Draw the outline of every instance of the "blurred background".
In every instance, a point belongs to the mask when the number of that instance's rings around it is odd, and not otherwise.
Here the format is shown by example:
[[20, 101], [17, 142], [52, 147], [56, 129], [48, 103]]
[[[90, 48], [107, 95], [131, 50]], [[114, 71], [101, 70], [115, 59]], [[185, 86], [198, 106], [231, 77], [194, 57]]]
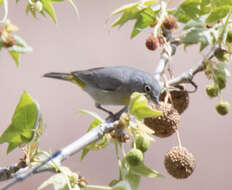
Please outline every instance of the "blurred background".
[[[55, 151], [74, 141], [85, 133], [92, 118], [86, 114], [76, 113], [76, 110], [83, 109], [91, 110], [105, 117], [103, 113], [95, 108], [93, 100], [84, 92], [70, 83], [41, 77], [45, 72], [66, 72], [102, 66], [126, 65], [153, 72], [159, 59], [159, 51], [153, 52], [146, 49], [145, 40], [151, 31], [147, 30], [132, 40], [129, 38], [133, 23], [123, 26], [120, 30], [116, 28], [112, 29], [110, 25], [113, 19], [106, 23], [112, 11], [129, 2], [128, 0], [94, 0], [77, 1], [80, 17], [76, 17], [73, 8], [67, 3], [61, 3], [55, 6], [58, 20], [57, 24], [40, 16], [36, 19], [25, 14], [25, 2], [21, 1], [16, 5], [15, 1], [9, 1], [9, 17], [13, 23], [18, 25], [20, 29], [18, 34], [33, 48], [33, 52], [22, 56], [21, 64], [18, 68], [5, 50], [0, 53], [0, 135], [10, 123], [15, 108], [24, 89], [29, 93], [39, 102], [44, 121], [46, 122], [47, 128], [41, 139], [41, 149]], [[178, 143], [175, 135], [161, 140], [158, 136], [145, 156], [145, 163], [165, 175], [165, 178], [149, 179], [143, 177], [140, 189], [174, 189], [183, 190], [208, 189], [212, 190], [223, 189], [231, 189], [232, 183], [232, 167], [231, 163], [232, 157], [231, 147], [232, 143], [232, 116], [231, 112], [224, 117], [217, 114], [214, 107], [218, 103], [218, 99], [210, 99], [205, 92], [205, 86], [210, 83], [202, 72], [193, 79], [199, 86], [198, 92], [190, 95], [190, 106], [181, 116], [180, 133], [183, 145], [196, 156], [197, 164], [195, 171], [189, 178], [182, 180], [175, 179], [166, 172], [163, 163], [165, 153]], [[83, 161], [80, 161], [80, 153], [73, 156], [67, 160], [63, 164], [70, 167], [73, 171], [77, 171], [88, 180], [89, 184], [107, 185], [110, 181], [118, 176], [117, 162], [115, 157], [114, 146], [111, 145], [105, 149], [95, 152], [90, 152]], [[195, 46], [184, 51], [182, 47], [178, 48], [176, 55], [171, 59], [172, 67], [176, 75], [180, 74], [200, 62], [203, 53], [199, 53], [199, 47]], [[0, 147], [0, 167], [5, 167], [17, 162], [23, 156], [20, 150], [16, 150], [6, 155], [7, 143]], [[10, 189], [35, 189], [52, 174], [45, 173], [32, 176], [24, 182], [18, 184]], [[225, 99], [232, 103], [231, 79], [223, 95]], [[1, 182], [0, 186], [6, 183]], [[0, 13], [2, 17], [2, 8]]]

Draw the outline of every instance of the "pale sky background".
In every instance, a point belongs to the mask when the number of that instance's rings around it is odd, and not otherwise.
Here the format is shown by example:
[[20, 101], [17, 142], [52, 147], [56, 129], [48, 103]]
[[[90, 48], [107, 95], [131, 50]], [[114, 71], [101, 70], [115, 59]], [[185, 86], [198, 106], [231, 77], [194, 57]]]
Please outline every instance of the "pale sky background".
[[[67, 82], [43, 78], [42, 75], [47, 72], [65, 72], [102, 66], [127, 65], [151, 72], [153, 71], [159, 59], [159, 51], [153, 52], [147, 50], [144, 45], [146, 37], [152, 32], [147, 30], [132, 40], [128, 39], [132, 28], [132, 23], [126, 25], [119, 30], [117, 28], [111, 29], [110, 22], [106, 23], [107, 19], [112, 11], [131, 1], [127, 0], [97, 0], [93, 1], [87, 0], [78, 0], [77, 5], [80, 12], [80, 18], [76, 17], [73, 9], [66, 3], [57, 4], [56, 9], [58, 21], [56, 25], [49, 19], [45, 19], [40, 16], [37, 20], [25, 14], [25, 1], [22, 1], [16, 5], [15, 1], [9, 1], [9, 17], [13, 23], [17, 24], [20, 29], [18, 34], [25, 39], [27, 43], [33, 47], [34, 52], [22, 56], [21, 65], [18, 69], [6, 51], [1, 51], [0, 58], [0, 84], [1, 88], [0, 99], [0, 134], [4, 131], [10, 123], [11, 117], [22, 93], [25, 89], [29, 93], [39, 102], [44, 120], [47, 126], [45, 133], [41, 139], [41, 149], [55, 151], [67, 145], [85, 133], [92, 118], [89, 116], [74, 112], [79, 109], [87, 109], [98, 113], [103, 116], [102, 112], [95, 108], [93, 100], [79, 88]], [[195, 155], [197, 162], [196, 170], [188, 179], [180, 180], [175, 179], [166, 172], [163, 163], [165, 153], [172, 147], [178, 144], [175, 136], [163, 139], [157, 138], [145, 156], [145, 163], [165, 175], [165, 178], [158, 179], [151, 179], [143, 178], [139, 189], [173, 190], [194, 190], [198, 189], [223, 190], [231, 189], [232, 183], [232, 167], [231, 163], [232, 157], [231, 147], [232, 143], [232, 116], [231, 112], [224, 117], [217, 114], [214, 108], [219, 100], [208, 98], [205, 92], [205, 86], [210, 83], [202, 72], [196, 76], [194, 80], [199, 86], [197, 93], [190, 95], [190, 107], [181, 115], [180, 133], [183, 145]], [[77, 171], [88, 180], [90, 184], [106, 185], [113, 179], [117, 178], [118, 174], [117, 164], [113, 144], [105, 149], [97, 152], [90, 152], [84, 161], [80, 161], [80, 153], [66, 160], [63, 164], [70, 167], [73, 171]], [[198, 52], [199, 47], [194, 46], [184, 53], [182, 47], [178, 49], [176, 54], [171, 61], [173, 67], [177, 75], [199, 63], [203, 54]], [[35, 190], [51, 174], [38, 174], [11, 188], [12, 190], [25, 189]], [[19, 149], [6, 156], [7, 143], [0, 147], [0, 166], [4, 167], [16, 162], [23, 156]], [[222, 96], [232, 103], [231, 77], [226, 89]], [[1, 182], [0, 186], [6, 183]], [[2, 17], [2, 8], [0, 13]]]

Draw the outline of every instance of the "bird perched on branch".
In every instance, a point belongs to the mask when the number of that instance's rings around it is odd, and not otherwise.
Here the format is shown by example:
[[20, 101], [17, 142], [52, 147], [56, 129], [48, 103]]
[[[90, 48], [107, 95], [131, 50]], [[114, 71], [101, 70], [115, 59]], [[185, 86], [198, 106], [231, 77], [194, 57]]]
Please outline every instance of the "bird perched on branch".
[[160, 92], [160, 87], [159, 83], [152, 74], [134, 68], [123, 66], [116, 66], [112, 67], [104, 67], [94, 68], [86, 70], [76, 71], [69, 73], [59, 73], [53, 72], [44, 74], [44, 77], [59, 79], [69, 81], [77, 85], [86, 92], [94, 99], [96, 107], [112, 115], [113, 113], [106, 109], [101, 106], [104, 105], [123, 105], [127, 106], [129, 102], [130, 96], [133, 92], [138, 92], [145, 93], [149, 99], [158, 104]]

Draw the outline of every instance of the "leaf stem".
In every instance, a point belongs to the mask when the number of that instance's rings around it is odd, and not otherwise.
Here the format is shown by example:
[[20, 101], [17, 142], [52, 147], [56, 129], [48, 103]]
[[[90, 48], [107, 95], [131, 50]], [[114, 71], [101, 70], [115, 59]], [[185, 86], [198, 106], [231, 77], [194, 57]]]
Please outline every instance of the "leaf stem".
[[7, 19], [8, 15], [8, 0], [3, 0], [4, 14], [3, 18], [4, 19], [0, 20], [0, 23], [5, 23]]
[[165, 19], [166, 15], [167, 15], [166, 8], [166, 3], [162, 1], [161, 0], [161, 4], [160, 17], [158, 18], [158, 22], [155, 26], [153, 32], [154, 37], [156, 38], [158, 34], [159, 29], [160, 29], [164, 19]]
[[96, 189], [107, 190], [111, 190], [111, 187], [106, 186], [92, 185], [87, 185], [84, 187], [89, 188]]
[[116, 142], [115, 143], [115, 147], [116, 157], [118, 162], [119, 170], [119, 179], [123, 178], [122, 177], [122, 174], [121, 169], [122, 165], [119, 154], [118, 145], [120, 143]]

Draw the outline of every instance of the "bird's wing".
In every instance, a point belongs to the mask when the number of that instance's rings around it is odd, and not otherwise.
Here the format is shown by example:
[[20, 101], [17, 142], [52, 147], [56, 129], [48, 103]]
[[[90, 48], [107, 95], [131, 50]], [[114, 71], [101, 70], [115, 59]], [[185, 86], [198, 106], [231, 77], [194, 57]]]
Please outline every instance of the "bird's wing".
[[117, 67], [102, 67], [98, 68], [95, 68], [87, 70], [71, 72], [74, 77], [76, 77], [85, 83], [85, 85], [90, 85], [94, 87], [99, 88], [103, 90], [113, 91], [118, 89], [123, 83], [125, 79], [122, 70]]

